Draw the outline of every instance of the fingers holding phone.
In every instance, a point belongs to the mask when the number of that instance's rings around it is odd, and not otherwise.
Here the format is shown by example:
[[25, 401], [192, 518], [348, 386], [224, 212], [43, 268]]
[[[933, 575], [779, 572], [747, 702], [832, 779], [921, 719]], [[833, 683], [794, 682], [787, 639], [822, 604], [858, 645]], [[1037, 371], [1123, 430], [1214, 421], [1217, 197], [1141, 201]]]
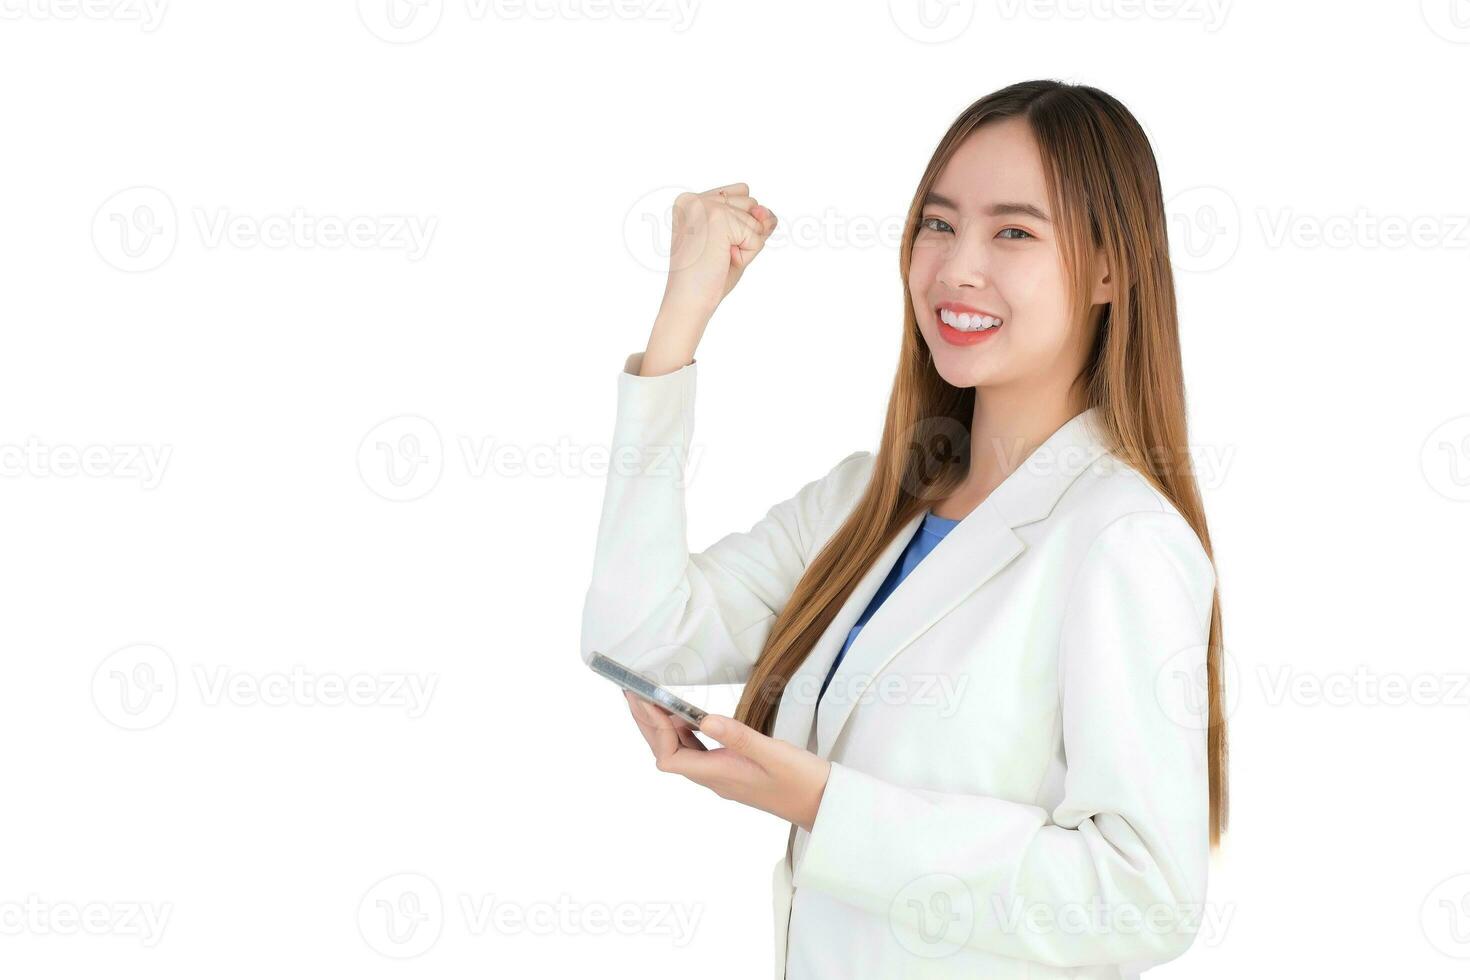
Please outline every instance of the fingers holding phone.
[[708, 750], [688, 723], [674, 716], [665, 710], [625, 690], [624, 695], [634, 719], [657, 760], [661, 760], [681, 749], [686, 749], [703, 752]]

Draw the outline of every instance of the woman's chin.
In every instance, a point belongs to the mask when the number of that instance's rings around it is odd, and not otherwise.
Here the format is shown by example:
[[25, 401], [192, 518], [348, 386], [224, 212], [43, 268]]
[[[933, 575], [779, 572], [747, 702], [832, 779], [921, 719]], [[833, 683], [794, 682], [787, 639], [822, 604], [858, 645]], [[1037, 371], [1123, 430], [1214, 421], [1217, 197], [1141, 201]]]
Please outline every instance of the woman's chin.
[[974, 387], [990, 383], [994, 373], [990, 366], [977, 363], [980, 359], [967, 352], [946, 350], [933, 353], [932, 358], [935, 370], [944, 381], [954, 387]]

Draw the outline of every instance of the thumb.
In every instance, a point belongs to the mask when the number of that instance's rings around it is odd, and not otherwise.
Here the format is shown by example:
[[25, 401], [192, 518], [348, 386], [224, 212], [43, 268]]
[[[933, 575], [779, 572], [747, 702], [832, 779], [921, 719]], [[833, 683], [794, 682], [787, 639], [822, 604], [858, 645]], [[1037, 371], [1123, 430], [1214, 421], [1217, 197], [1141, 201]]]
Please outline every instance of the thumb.
[[766, 737], [748, 726], [730, 717], [716, 714], [707, 714], [701, 722], [700, 731], [710, 736], [724, 746], [752, 758], [759, 758], [765, 755]]

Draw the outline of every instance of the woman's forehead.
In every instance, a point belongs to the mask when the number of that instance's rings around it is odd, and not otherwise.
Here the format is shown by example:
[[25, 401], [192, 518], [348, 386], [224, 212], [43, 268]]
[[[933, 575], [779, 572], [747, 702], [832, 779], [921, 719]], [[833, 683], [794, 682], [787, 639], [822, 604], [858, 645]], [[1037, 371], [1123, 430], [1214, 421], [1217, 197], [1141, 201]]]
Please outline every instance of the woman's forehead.
[[1029, 203], [1043, 210], [1047, 210], [1046, 185], [1039, 151], [1027, 125], [1021, 120], [1008, 120], [981, 126], [964, 140], [938, 174], [932, 189], [934, 194], [965, 213], [986, 213], [997, 203], [1012, 202]]

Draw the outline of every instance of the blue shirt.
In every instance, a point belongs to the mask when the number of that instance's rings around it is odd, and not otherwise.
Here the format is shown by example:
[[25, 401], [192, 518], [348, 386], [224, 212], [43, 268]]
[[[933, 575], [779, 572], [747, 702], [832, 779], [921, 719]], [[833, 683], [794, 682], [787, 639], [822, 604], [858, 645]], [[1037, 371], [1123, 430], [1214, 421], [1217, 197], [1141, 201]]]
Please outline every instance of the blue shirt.
[[824, 694], [839, 664], [863, 627], [898, 585], [919, 563], [961, 520], [941, 518], [931, 512], [925, 514], [920, 526], [855, 625], [851, 628], [822, 685], [818, 699]]

